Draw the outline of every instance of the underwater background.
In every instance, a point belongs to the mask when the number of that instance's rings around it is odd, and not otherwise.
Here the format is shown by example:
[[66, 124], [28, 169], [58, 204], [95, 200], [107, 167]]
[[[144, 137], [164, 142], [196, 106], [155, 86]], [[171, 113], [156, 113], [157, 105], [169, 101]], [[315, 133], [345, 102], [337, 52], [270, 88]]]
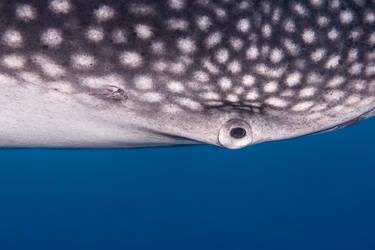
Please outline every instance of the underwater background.
[[65, 249], [149, 249], [177, 250], [186, 249], [228, 249], [232, 250], [253, 249], [257, 250], [280, 249], [321, 249], [375, 250], [375, 118], [352, 127], [328, 133], [286, 141], [261, 144], [238, 151], [231, 151], [210, 146], [201, 146], [114, 150], [0, 150], [0, 249], [6, 250], [21, 249], [56, 250]]

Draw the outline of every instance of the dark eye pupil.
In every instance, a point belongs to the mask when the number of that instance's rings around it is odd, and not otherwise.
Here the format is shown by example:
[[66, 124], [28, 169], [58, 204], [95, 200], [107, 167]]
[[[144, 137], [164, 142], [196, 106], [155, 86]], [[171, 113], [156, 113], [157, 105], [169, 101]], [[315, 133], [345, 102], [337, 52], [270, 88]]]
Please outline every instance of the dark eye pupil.
[[236, 128], [231, 129], [230, 133], [231, 137], [235, 138], [236, 139], [240, 139], [245, 137], [246, 135], [246, 130], [240, 127], [236, 127]]

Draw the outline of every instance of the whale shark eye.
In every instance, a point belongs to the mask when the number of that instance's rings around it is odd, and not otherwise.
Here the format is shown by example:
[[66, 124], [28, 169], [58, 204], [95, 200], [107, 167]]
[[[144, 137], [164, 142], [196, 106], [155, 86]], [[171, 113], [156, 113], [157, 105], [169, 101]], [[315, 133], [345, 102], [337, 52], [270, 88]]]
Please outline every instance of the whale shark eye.
[[233, 119], [228, 121], [221, 127], [221, 128], [219, 132], [218, 139], [219, 142], [221, 146], [232, 149], [237, 149], [242, 148], [249, 145], [253, 143], [253, 135], [252, 130], [249, 124], [245, 121], [241, 119]]
[[241, 139], [245, 137], [247, 133], [245, 129], [241, 127], [235, 127], [230, 130], [230, 136], [235, 139]]

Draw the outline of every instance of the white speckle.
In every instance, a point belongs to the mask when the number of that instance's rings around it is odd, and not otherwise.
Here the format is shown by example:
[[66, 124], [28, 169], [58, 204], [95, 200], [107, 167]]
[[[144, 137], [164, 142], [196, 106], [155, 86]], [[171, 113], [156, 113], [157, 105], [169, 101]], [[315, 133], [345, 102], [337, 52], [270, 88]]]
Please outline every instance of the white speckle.
[[361, 91], [365, 90], [367, 85], [365, 80], [355, 80], [350, 84], [354, 85], [354, 88], [359, 91]]
[[219, 85], [223, 90], [227, 90], [231, 88], [233, 83], [232, 82], [229, 78], [223, 77], [225, 78], [221, 78], [219, 81]]
[[308, 118], [306, 119], [312, 120], [316, 120], [320, 119], [323, 115], [321, 113], [313, 112], [315, 113], [311, 113], [306, 116]]
[[298, 54], [300, 50], [299, 46], [294, 42], [290, 39], [284, 39], [283, 44], [286, 49], [290, 54], [295, 56], [298, 55]]
[[232, 48], [236, 51], [238, 51], [242, 49], [244, 45], [244, 43], [242, 39], [233, 37], [230, 40], [230, 44]]
[[164, 112], [171, 114], [176, 114], [183, 111], [182, 110], [182, 109], [176, 105], [174, 104], [167, 103], [163, 105], [162, 110]]
[[278, 63], [283, 59], [284, 55], [282, 50], [276, 48], [271, 51], [270, 58], [271, 62], [276, 63]]
[[331, 109], [335, 112], [339, 113], [344, 112], [342, 111], [346, 108], [342, 105], [339, 105], [334, 107]]
[[351, 31], [350, 32], [349, 36], [348, 37], [353, 40], [358, 41], [360, 38], [361, 40], [361, 38], [364, 33], [362, 29], [358, 27], [356, 28]]
[[273, 12], [272, 17], [273, 24], [274, 23], [278, 23], [280, 21], [282, 13], [282, 11], [280, 7], [276, 7]]
[[122, 44], [127, 42], [127, 40], [126, 33], [121, 29], [116, 29], [112, 31], [112, 35], [111, 36], [114, 43], [118, 44]]
[[229, 57], [229, 53], [227, 49], [222, 49], [218, 50], [215, 56], [217, 61], [222, 64], [226, 63], [228, 61]]
[[348, 10], [345, 10], [340, 13], [340, 19], [341, 23], [346, 24], [348, 24], [352, 22], [354, 18], [354, 15], [352, 11]]
[[320, 27], [327, 27], [329, 25], [330, 21], [328, 18], [329, 17], [324, 16], [320, 16], [317, 18], [317, 22]]
[[115, 14], [115, 10], [111, 7], [106, 5], [103, 5], [94, 11], [94, 15], [98, 23], [99, 22], [106, 22], [114, 18]]
[[95, 42], [101, 42], [104, 38], [104, 32], [103, 28], [99, 27], [91, 27], [87, 30], [86, 35], [86, 36], [90, 41]]
[[205, 72], [201, 71], [197, 71], [194, 73], [194, 77], [197, 81], [202, 82], [208, 82], [210, 78], [209, 79], [209, 75]]
[[321, 7], [324, 1], [325, 0], [310, 0], [310, 4], [314, 6], [315, 7]]
[[211, 34], [207, 37], [207, 38], [205, 42], [207, 48], [211, 48], [219, 44], [222, 40], [223, 36], [221, 32], [215, 32]]
[[354, 48], [353, 48], [349, 50], [347, 57], [348, 62], [354, 62], [358, 60], [358, 53], [359, 55], [358, 49]]
[[303, 102], [299, 103], [292, 107], [292, 111], [298, 112], [305, 111], [312, 107], [314, 104], [314, 102], [310, 101], [305, 101], [307, 102]]
[[289, 74], [287, 78], [286, 79], [286, 84], [290, 87], [296, 86], [297, 85], [301, 83], [302, 76], [301, 73], [297, 72], [296, 72]]
[[9, 54], [11, 55], [5, 55], [2, 59], [2, 64], [6, 67], [12, 69], [19, 69], [23, 68], [26, 62], [26, 59], [23, 57], [19, 55], [13, 54]]
[[161, 60], [158, 60], [160, 61], [155, 61], [157, 62], [153, 63], [153, 68], [155, 71], [162, 72], [166, 71], [168, 66], [166, 62]]
[[267, 104], [274, 107], [279, 108], [283, 108], [287, 106], [289, 104], [286, 101], [280, 98], [275, 97], [271, 97], [265, 100], [266, 105]]
[[251, 26], [250, 23], [249, 19], [244, 18], [240, 20], [239, 20], [237, 24], [237, 30], [243, 33], [247, 33], [250, 29]]
[[370, 77], [375, 76], [375, 63], [372, 63], [368, 64], [365, 70], [365, 72], [366, 76]]
[[196, 111], [201, 110], [202, 108], [201, 104], [200, 104], [197, 102], [188, 98], [179, 98], [176, 100], [176, 104], [177, 103], [182, 106], [190, 109]]
[[262, 56], [266, 57], [269, 56], [270, 52], [270, 46], [266, 45], [262, 45], [264, 46], [261, 46], [261, 52]]
[[324, 76], [319, 73], [313, 71], [311, 72], [307, 75], [307, 83], [311, 84], [315, 84], [322, 83], [324, 80]]
[[167, 88], [172, 92], [177, 93], [182, 93], [185, 89], [184, 85], [181, 82], [177, 81], [172, 81], [167, 84]]
[[326, 70], [327, 69], [333, 69], [339, 66], [339, 64], [341, 57], [340, 55], [333, 55], [329, 58], [328, 59], [325, 65]]
[[168, 5], [171, 9], [176, 10], [183, 10], [181, 9], [185, 8], [186, 4], [185, 0], [168, 0]]
[[24, 21], [27, 22], [36, 19], [37, 15], [37, 13], [36, 9], [32, 6], [28, 4], [23, 4], [16, 7], [16, 15], [19, 19]]
[[268, 14], [266, 15], [270, 14], [271, 10], [271, 5], [269, 1], [262, 1], [261, 4], [261, 11], [262, 11], [266, 14]]
[[375, 45], [375, 32], [371, 33], [369, 36], [368, 41], [371, 46]]
[[218, 74], [220, 71], [216, 64], [215, 64], [209, 59], [203, 59], [202, 66], [206, 69], [212, 74]]
[[2, 38], [3, 42], [8, 46], [12, 48], [18, 48], [22, 47], [24, 40], [22, 34], [18, 31], [13, 29], [9, 29], [4, 32]]
[[256, 101], [260, 96], [257, 90], [253, 89], [255, 90], [252, 90], [248, 93], [247, 94], [245, 98], [250, 101]]
[[170, 64], [170, 65], [168, 69], [171, 73], [177, 74], [181, 74], [185, 72], [186, 72], [187, 68], [186, 64], [183, 62], [177, 62]]
[[272, 26], [268, 24], [266, 24], [262, 26], [262, 33], [265, 38], [269, 38], [272, 34]]
[[209, 92], [202, 93], [200, 96], [204, 99], [207, 100], [218, 100], [220, 99], [220, 95], [218, 93], [211, 91]]
[[255, 84], [255, 80], [256, 81], [254, 76], [250, 75], [244, 75], [242, 79], [242, 84], [246, 86], [252, 86]]
[[228, 71], [232, 73], [233, 74], [239, 73], [242, 69], [242, 67], [239, 61], [235, 60], [235, 61], [230, 62], [227, 66]]
[[141, 66], [143, 63], [143, 61], [142, 56], [135, 52], [131, 52], [127, 51], [125, 52], [123, 52], [120, 56], [120, 60], [121, 64], [127, 67], [133, 68], [137, 68]]
[[227, 11], [225, 9], [218, 7], [217, 7], [213, 9], [215, 13], [218, 18], [223, 20], [224, 19], [227, 17]]
[[144, 90], [148, 90], [153, 88], [153, 81], [150, 77], [146, 76], [139, 76], [135, 78], [134, 83], [137, 89]]
[[198, 28], [201, 30], [206, 31], [212, 24], [212, 20], [207, 16], [202, 16], [198, 17], [196, 21], [197, 23]]
[[332, 0], [329, 2], [332, 9], [336, 9], [340, 8], [340, 7], [342, 3], [340, 0]]
[[33, 62], [34, 60], [36, 64], [39, 65], [44, 73], [45, 74], [53, 78], [57, 78], [61, 77], [65, 75], [66, 71], [63, 66], [58, 64], [55, 62], [50, 58], [46, 56], [41, 54], [38, 54], [33, 56]]
[[348, 72], [352, 75], [357, 75], [361, 74], [362, 71], [364, 66], [362, 65], [364, 64], [359, 63], [355, 63], [349, 68]]
[[172, 18], [167, 21], [167, 25], [169, 29], [173, 30], [177, 30], [182, 31], [187, 30], [189, 26], [189, 22], [186, 21], [186, 20], [179, 18]]
[[345, 103], [349, 105], [353, 105], [359, 102], [361, 99], [359, 96], [355, 95], [353, 95], [349, 96], [346, 100]]
[[296, 14], [300, 15], [301, 16], [307, 16], [309, 14], [306, 8], [300, 3], [296, 2], [292, 2], [292, 7]]
[[140, 96], [141, 99], [146, 102], [151, 103], [158, 103], [162, 101], [163, 100], [163, 96], [159, 93], [153, 92], [149, 92], [151, 93], [145, 93]]
[[71, 2], [68, 0], [52, 0], [50, 3], [49, 8], [54, 12], [58, 14], [68, 14], [71, 10], [72, 9]]
[[233, 94], [228, 94], [225, 98], [226, 101], [233, 103], [235, 103], [239, 102], [239, 97], [237, 95]]
[[26, 71], [22, 71], [17, 75], [24, 81], [28, 83], [36, 84], [37, 85], [43, 83], [42, 77], [38, 74], [31, 72]]
[[291, 89], [287, 89], [282, 92], [280, 94], [281, 97], [294, 97], [296, 94], [294, 90]]
[[45, 45], [52, 47], [56, 47], [60, 45], [63, 41], [62, 34], [60, 30], [52, 28], [48, 29], [42, 33], [41, 38], [41, 42]]
[[72, 56], [72, 63], [75, 68], [80, 69], [88, 69], [93, 67], [96, 63], [96, 61], [94, 57], [88, 54], [76, 54]]
[[364, 18], [366, 23], [370, 24], [374, 24], [375, 22], [375, 12], [367, 11], [369, 12], [365, 13], [365, 17]]
[[154, 6], [143, 3], [131, 3], [129, 7], [130, 13], [134, 14], [138, 16], [150, 16], [155, 14], [156, 12]]
[[246, 10], [250, 8], [251, 6], [252, 5], [248, 2], [246, 1], [239, 1], [238, 5], [238, 9], [242, 10]]
[[345, 82], [345, 78], [341, 76], [336, 76], [334, 77], [328, 81], [328, 82], [327, 86], [331, 88], [335, 88], [340, 86]]
[[309, 44], [314, 43], [316, 39], [316, 35], [314, 31], [312, 29], [309, 29], [305, 30], [302, 34], [302, 39], [303, 39], [305, 43]]
[[326, 55], [326, 50], [323, 48], [318, 48], [320, 49], [316, 49], [311, 55], [311, 59], [316, 62], [318, 62], [322, 60]]
[[150, 39], [153, 35], [153, 32], [150, 26], [142, 24], [139, 24], [135, 26], [135, 33], [136, 33], [138, 38], [145, 40], [146, 40]]
[[264, 92], [269, 93], [273, 93], [277, 91], [278, 89], [278, 82], [274, 81], [270, 81], [272, 82], [267, 82], [264, 87]]
[[156, 41], [151, 44], [151, 48], [153, 52], [154, 53], [158, 55], [161, 55], [165, 53], [166, 49], [166, 47], [164, 43], [160, 41]]
[[317, 90], [316, 88], [312, 87], [307, 87], [303, 89], [302, 89], [299, 94], [300, 97], [305, 98], [314, 96]]
[[237, 95], [241, 95], [245, 92], [245, 88], [241, 86], [238, 86], [234, 88], [234, 93]]
[[294, 21], [290, 19], [287, 19], [284, 23], [284, 29], [289, 32], [295, 32], [296, 30], [296, 26]]
[[251, 46], [246, 52], [246, 57], [250, 60], [254, 60], [258, 58], [260, 53], [259, 52], [258, 48], [255, 46]]
[[339, 31], [338, 33], [337, 29], [334, 28], [332, 29], [328, 32], [328, 38], [331, 40], [336, 40], [339, 36]]
[[196, 50], [196, 46], [195, 42], [191, 39], [187, 38], [181, 38], [177, 40], [177, 46], [180, 51], [186, 54], [190, 54], [194, 52]]
[[316, 105], [311, 109], [313, 112], [317, 112], [322, 111], [326, 109], [327, 109], [328, 105], [325, 103], [321, 103]]
[[282, 76], [285, 73], [286, 67], [269, 67], [268, 65], [264, 64], [257, 64], [255, 67], [256, 72], [259, 74], [269, 78], [269, 77], [278, 78]]

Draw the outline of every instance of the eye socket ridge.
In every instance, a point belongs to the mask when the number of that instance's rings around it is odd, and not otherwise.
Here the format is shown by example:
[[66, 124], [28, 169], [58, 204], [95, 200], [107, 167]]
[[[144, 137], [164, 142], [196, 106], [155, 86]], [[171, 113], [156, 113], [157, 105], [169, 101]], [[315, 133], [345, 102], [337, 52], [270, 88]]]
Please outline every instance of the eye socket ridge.
[[221, 146], [231, 149], [238, 149], [252, 144], [253, 140], [252, 129], [249, 123], [242, 119], [232, 119], [223, 124], [219, 132], [218, 137], [218, 141]]

